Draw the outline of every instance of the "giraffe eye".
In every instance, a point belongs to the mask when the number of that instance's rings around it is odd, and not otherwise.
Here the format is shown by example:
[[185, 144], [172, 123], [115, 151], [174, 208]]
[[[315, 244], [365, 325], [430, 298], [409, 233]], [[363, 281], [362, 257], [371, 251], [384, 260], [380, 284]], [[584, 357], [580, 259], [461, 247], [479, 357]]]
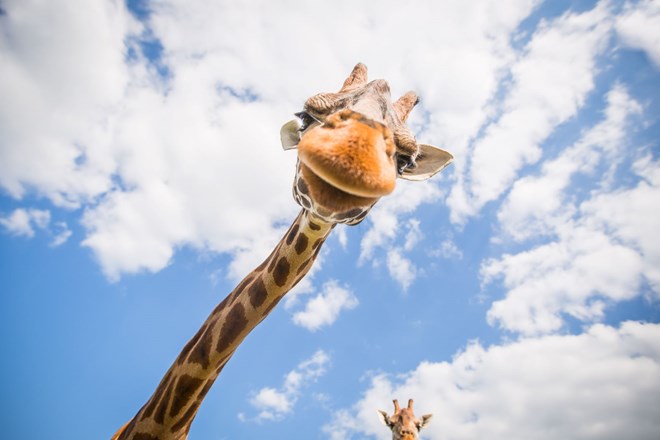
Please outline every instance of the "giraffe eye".
[[316, 123], [319, 123], [320, 121], [305, 111], [300, 111], [302, 112], [295, 113], [295, 116], [299, 118], [301, 122], [300, 128], [297, 130], [302, 133], [307, 130], [311, 126]]
[[414, 161], [410, 156], [402, 154], [397, 154], [397, 169], [398, 175], [401, 175], [407, 169], [416, 167], [416, 165]]

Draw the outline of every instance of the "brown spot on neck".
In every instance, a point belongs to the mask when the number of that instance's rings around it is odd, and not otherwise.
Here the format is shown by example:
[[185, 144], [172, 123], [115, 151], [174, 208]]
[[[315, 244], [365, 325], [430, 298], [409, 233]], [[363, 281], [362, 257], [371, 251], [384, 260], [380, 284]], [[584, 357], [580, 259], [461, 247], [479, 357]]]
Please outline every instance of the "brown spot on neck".
[[174, 385], [176, 381], [174, 377], [170, 377], [170, 380], [168, 384], [162, 397], [159, 402], [154, 415], [154, 421], [160, 424], [163, 424], [165, 420], [165, 415], [166, 415], [169, 402], [168, 397], [172, 396]]
[[303, 253], [306, 250], [309, 243], [309, 238], [303, 233], [301, 233], [298, 237], [296, 241], [295, 248], [296, 253], [299, 255]]
[[277, 262], [274, 268], [273, 273], [273, 278], [277, 286], [282, 287], [286, 284], [287, 279], [290, 272], [290, 265], [286, 257], [282, 256]]
[[204, 380], [184, 374], [178, 378], [174, 392], [171, 406], [169, 414], [171, 418], [179, 414], [183, 407], [187, 406], [188, 404], [194, 396], [194, 392], [200, 388]]
[[216, 351], [219, 353], [226, 351], [240, 334], [246, 327], [248, 322], [245, 312], [245, 307], [239, 302], [234, 305], [227, 315], [221, 328], [220, 335], [216, 347]]
[[260, 277], [248, 288], [248, 294], [250, 299], [250, 303], [254, 309], [259, 308], [263, 304], [267, 297], [268, 293], [263, 281]]
[[296, 222], [290, 229], [288, 234], [286, 238], [286, 244], [290, 246], [299, 230], [299, 226]]
[[200, 335], [191, 351], [187, 360], [191, 363], [198, 363], [203, 369], [207, 369], [210, 365], [210, 356], [212, 349], [212, 332], [208, 330], [205, 325], [200, 331]]

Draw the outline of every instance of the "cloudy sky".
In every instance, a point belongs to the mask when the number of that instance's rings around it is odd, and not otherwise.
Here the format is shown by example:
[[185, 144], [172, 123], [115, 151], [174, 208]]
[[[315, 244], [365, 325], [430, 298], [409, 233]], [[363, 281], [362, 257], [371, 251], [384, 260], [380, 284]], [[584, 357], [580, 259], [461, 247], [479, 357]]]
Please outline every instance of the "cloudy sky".
[[296, 153], [279, 147], [279, 129], [312, 93], [337, 90], [356, 62], [366, 63], [372, 79], [386, 78], [397, 96], [414, 89], [423, 99], [409, 119], [419, 141], [449, 149], [457, 158], [451, 167], [428, 182], [403, 182], [357, 227], [337, 227], [309, 276], [242, 345], [206, 399], [190, 433], [192, 439], [389, 439], [376, 409], [392, 410], [391, 400], [415, 398], [417, 414], [434, 413], [426, 439], [656, 439], [660, 428], [660, 86], [660, 1], [547, 0], [335, 1], [85, 0], [0, 0], [0, 327], [1, 331], [0, 418], [7, 439], [108, 439], [146, 401], [177, 354], [213, 308], [273, 247], [299, 210], [291, 195]]

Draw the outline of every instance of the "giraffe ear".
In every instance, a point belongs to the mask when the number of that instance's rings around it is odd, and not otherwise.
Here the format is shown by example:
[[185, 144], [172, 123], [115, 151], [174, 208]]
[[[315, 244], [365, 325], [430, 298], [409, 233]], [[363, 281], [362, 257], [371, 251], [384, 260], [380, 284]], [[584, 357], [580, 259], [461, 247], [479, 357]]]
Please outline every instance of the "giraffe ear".
[[382, 423], [391, 428], [393, 424], [392, 424], [391, 420], [386, 411], [380, 410], [378, 410], [379, 419], [380, 419]]
[[405, 169], [400, 177], [405, 180], [420, 181], [428, 179], [444, 169], [452, 162], [454, 158], [452, 154], [440, 148], [425, 144], [418, 144], [419, 152], [416, 161], [416, 167], [411, 169]]
[[300, 122], [297, 118], [286, 123], [282, 126], [280, 131], [281, 143], [284, 150], [296, 149], [300, 139]]
[[419, 428], [420, 430], [425, 427], [429, 424], [433, 416], [432, 414], [427, 414], [422, 416], [418, 426], [418, 430]]

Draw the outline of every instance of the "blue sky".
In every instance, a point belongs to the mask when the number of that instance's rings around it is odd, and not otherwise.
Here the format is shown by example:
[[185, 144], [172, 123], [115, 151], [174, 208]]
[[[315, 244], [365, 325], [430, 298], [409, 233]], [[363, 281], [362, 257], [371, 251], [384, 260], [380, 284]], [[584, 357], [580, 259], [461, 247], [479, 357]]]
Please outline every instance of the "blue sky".
[[435, 414], [425, 433], [426, 439], [519, 438], [556, 439], [655, 439], [660, 429], [660, 242], [657, 231], [660, 220], [660, 4], [656, 1], [503, 1], [381, 2], [377, 8], [365, 1], [312, 2], [137, 1], [0, 1], [0, 327], [2, 331], [0, 397], [3, 430], [9, 439], [108, 439], [148, 398], [175, 357], [217, 303], [270, 252], [299, 210], [290, 194], [296, 154], [279, 146], [279, 129], [312, 93], [336, 90], [358, 60], [370, 68], [370, 78], [387, 78], [395, 96], [413, 88], [423, 99], [409, 119], [419, 141], [447, 148], [457, 158], [452, 166], [426, 183], [402, 182], [358, 227], [337, 227], [308, 278], [246, 339], [207, 397], [190, 432], [193, 439], [310, 438], [327, 439], [388, 439], [389, 433], [376, 417], [376, 409], [392, 410], [391, 399], [415, 399], [417, 412]]

